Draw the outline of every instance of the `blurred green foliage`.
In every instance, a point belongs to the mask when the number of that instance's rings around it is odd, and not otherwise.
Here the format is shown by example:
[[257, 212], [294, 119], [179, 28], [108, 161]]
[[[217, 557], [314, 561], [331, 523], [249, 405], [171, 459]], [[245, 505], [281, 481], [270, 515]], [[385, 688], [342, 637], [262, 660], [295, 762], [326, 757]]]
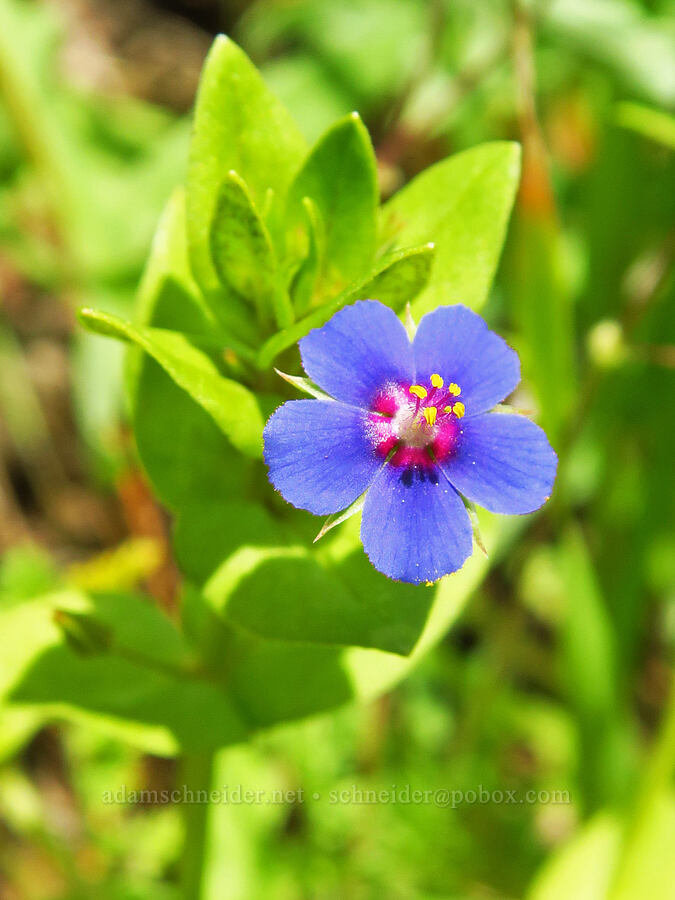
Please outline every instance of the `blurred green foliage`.
[[[245, 7], [232, 32], [301, 127], [297, 132], [275, 104], [279, 137], [221, 165], [242, 126], [237, 109], [256, 121], [271, 101], [252, 74], [243, 106], [223, 104], [222, 84], [196, 115], [219, 125], [197, 130], [197, 155], [212, 162], [188, 169], [189, 254], [175, 238], [176, 221], [187, 214], [177, 193], [165, 215], [142, 283], [137, 326], [125, 324], [160, 209], [186, 170], [189, 122], [129, 97], [104, 98], [73, 89], [57, 67], [59, 24], [51, 7], [24, 0], [0, 2], [0, 234], [3, 256], [22, 277], [70, 305], [104, 309], [96, 327], [136, 342], [159, 364], [132, 357], [128, 376], [137, 449], [158, 495], [175, 516], [175, 553], [187, 577], [206, 592], [184, 591], [184, 635], [150, 602], [129, 591], [126, 573], [104, 593], [85, 596], [71, 571], [32, 547], [8, 551], [0, 569], [0, 686], [13, 700], [0, 706], [0, 893], [21, 897], [176, 897], [184, 823], [179, 805], [105, 802], [105, 791], [171, 787], [182, 778], [154, 756], [225, 743], [242, 735], [241, 706], [258, 725], [313, 711], [359, 692], [367, 698], [409, 677], [378, 700], [264, 733], [216, 756], [212, 785], [305, 792], [304, 802], [212, 805], [204, 885], [205, 897], [510, 897], [632, 900], [672, 898], [674, 707], [670, 685], [674, 633], [675, 537], [673, 499], [673, 280], [675, 9], [669, 0], [532, 0], [528, 3], [401, 0], [260, 0]], [[562, 459], [557, 489], [547, 512], [497, 547], [488, 517], [484, 526], [491, 557], [448, 581], [432, 631], [455, 625], [435, 651], [406, 658], [353, 649], [342, 682], [333, 682], [338, 652], [315, 645], [284, 651], [296, 666], [291, 684], [279, 678], [280, 657], [260, 661], [260, 648], [271, 635], [335, 637], [348, 611], [338, 577], [379, 608], [376, 624], [390, 626], [383, 644], [353, 606], [348, 641], [409, 654], [432, 602], [424, 591], [398, 591], [394, 607], [365, 562], [361, 570], [341, 565], [355, 541], [351, 522], [335, 530], [325, 552], [306, 554], [316, 523], [294, 516], [285, 552], [298, 553], [302, 579], [282, 581], [289, 569], [263, 554], [282, 540], [270, 511], [248, 503], [252, 462], [235, 463], [228, 440], [255, 455], [258, 406], [245, 419], [250, 435], [209, 417], [212, 347], [196, 339], [223, 329], [240, 364], [268, 367], [334, 307], [316, 305], [316, 297], [346, 302], [353, 279], [389, 295], [395, 309], [414, 296], [418, 314], [440, 301], [481, 304], [521, 353], [525, 381], [516, 405], [537, 409]], [[77, 425], [91, 469], [109, 475], [127, 466], [118, 428], [120, 378], [117, 344], [76, 331], [71, 362]], [[0, 404], [13, 443], [29, 448], [41, 428], [15, 332], [3, 310]], [[341, 116], [304, 166], [293, 214], [304, 233], [288, 298], [303, 315], [284, 332], [287, 303], [269, 286], [278, 268], [280, 213], [266, 186], [285, 192], [306, 151]], [[394, 785], [432, 791], [536, 791], [534, 802], [331, 803], [330, 791], [391, 790]], [[195, 676], [195, 643], [213, 642], [209, 664], [227, 678], [222, 612], [247, 633], [229, 648], [243, 660], [233, 703]], [[334, 220], [321, 205], [322, 155], [364, 185]], [[452, 210], [441, 204], [397, 237], [386, 226], [428, 178], [427, 192], [456, 191]], [[498, 148], [523, 143], [523, 181], [500, 270], [488, 295], [513, 191], [502, 175], [512, 163]], [[186, 332], [203, 377], [196, 405], [180, 388], [185, 346], [159, 328]], [[264, 559], [262, 579], [246, 579], [251, 559], [221, 560], [226, 535], [250, 541]], [[453, 152], [389, 201], [376, 236], [373, 149], [354, 108], [369, 128], [384, 197]], [[416, 251], [390, 260], [394, 277], [371, 259], [377, 240]], [[91, 657], [90, 616], [116, 634], [113, 646]], [[232, 232], [232, 206], [267, 213], [242, 235]], [[248, 391], [233, 360], [215, 390]], [[292, 599], [286, 616], [272, 606], [269, 584], [282, 585]], [[256, 264], [257, 284], [242, 286], [242, 257]], [[235, 297], [255, 297], [255, 326]], [[566, 802], [545, 801], [543, 792], [567, 792]], [[270, 406], [283, 388], [270, 381]], [[222, 223], [208, 233], [216, 206]]]

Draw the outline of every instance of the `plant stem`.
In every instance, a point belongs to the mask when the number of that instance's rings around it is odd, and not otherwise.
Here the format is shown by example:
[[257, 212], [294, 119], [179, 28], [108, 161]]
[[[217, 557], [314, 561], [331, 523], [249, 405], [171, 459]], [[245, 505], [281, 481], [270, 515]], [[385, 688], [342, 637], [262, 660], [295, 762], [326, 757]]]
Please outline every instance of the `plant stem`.
[[214, 757], [212, 753], [187, 755], [183, 757], [181, 769], [182, 781], [179, 787], [186, 792], [181, 807], [184, 829], [184, 840], [181, 869], [181, 900], [200, 900], [202, 893], [207, 843], [209, 807], [209, 798], [212, 782]]

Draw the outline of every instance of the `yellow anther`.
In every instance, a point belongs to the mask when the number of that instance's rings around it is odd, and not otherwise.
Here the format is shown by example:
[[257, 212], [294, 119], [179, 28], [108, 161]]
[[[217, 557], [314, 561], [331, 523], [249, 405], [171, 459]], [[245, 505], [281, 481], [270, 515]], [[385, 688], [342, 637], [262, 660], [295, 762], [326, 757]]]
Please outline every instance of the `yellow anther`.
[[465, 413], [465, 405], [460, 401], [453, 405], [453, 412], [457, 418], [462, 418]]
[[428, 392], [424, 386], [420, 385], [412, 385], [409, 389], [409, 393], [410, 393], [416, 396], [420, 399], [426, 398]]
[[448, 387], [448, 391], [454, 396], [459, 396], [461, 393], [461, 389], [458, 384], [452, 382]]
[[430, 378], [431, 385], [435, 388], [442, 388], [444, 384], [443, 378], [439, 374], [433, 373]]
[[447, 414], [451, 413], [452, 411], [452, 407], [451, 405], [447, 405], [446, 407], [445, 405], [443, 412]]
[[434, 406], [423, 408], [422, 413], [426, 421], [429, 426], [433, 426], [435, 424], [437, 415], [437, 408]]

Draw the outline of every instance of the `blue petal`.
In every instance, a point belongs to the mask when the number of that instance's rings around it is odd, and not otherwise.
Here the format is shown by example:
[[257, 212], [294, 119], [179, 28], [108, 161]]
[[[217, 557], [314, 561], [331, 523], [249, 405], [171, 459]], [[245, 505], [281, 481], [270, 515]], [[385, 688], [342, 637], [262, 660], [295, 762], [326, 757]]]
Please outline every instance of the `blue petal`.
[[270, 418], [264, 430], [264, 457], [269, 469], [270, 481], [289, 503], [318, 515], [330, 514], [346, 508], [365, 490], [383, 461], [374, 454], [371, 444], [365, 437], [364, 414], [361, 410], [337, 402], [305, 399], [286, 402]]
[[514, 390], [520, 379], [520, 366], [517, 354], [506, 343], [503, 339], [489, 329], [481, 317], [464, 306], [457, 305], [438, 308], [422, 318], [413, 343], [417, 379], [423, 382], [433, 373], [439, 373], [446, 383], [455, 382], [461, 387], [461, 399], [465, 406], [467, 416], [475, 415], [492, 408]]
[[460, 568], [472, 551], [472, 529], [466, 509], [460, 497], [441, 472], [436, 469], [403, 468], [386, 465], [369, 488], [363, 511], [361, 536], [365, 551], [375, 568], [393, 579], [414, 583], [433, 581]]
[[308, 376], [320, 387], [332, 396], [344, 402], [368, 408], [373, 398], [388, 381], [412, 383], [414, 376], [412, 350], [405, 329], [393, 311], [377, 301], [368, 300], [358, 302], [339, 311], [322, 327], [311, 332], [299, 342], [303, 366]]
[[550, 497], [556, 473], [557, 457], [544, 432], [536, 425], [521, 415], [488, 413], [477, 417], [463, 419], [458, 445], [452, 456], [443, 462], [443, 467], [453, 485], [466, 497], [492, 512], [508, 514], [525, 514], [538, 508]]

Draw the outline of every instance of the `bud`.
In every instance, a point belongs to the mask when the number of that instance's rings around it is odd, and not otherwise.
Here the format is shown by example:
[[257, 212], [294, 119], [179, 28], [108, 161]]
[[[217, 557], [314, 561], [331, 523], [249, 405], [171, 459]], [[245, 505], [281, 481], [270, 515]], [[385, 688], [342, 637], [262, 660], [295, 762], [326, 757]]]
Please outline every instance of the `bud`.
[[627, 350], [624, 340], [623, 330], [619, 322], [615, 320], [601, 320], [589, 332], [587, 336], [587, 349], [589, 356], [595, 365], [604, 369], [615, 368], [622, 364], [626, 358]]

